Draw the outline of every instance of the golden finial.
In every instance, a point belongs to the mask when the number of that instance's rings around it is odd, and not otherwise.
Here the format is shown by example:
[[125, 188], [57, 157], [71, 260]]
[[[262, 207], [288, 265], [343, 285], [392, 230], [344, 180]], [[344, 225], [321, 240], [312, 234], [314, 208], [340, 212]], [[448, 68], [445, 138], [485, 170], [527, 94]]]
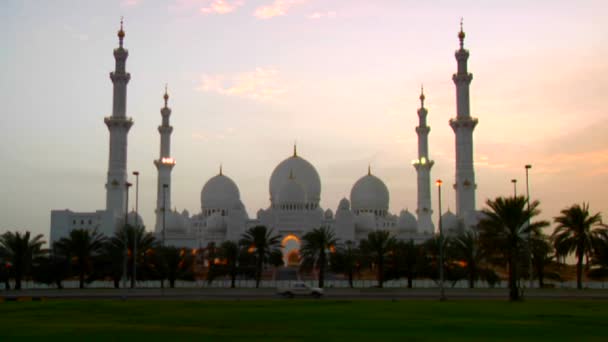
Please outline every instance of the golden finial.
[[421, 108], [424, 108], [424, 104], [425, 98], [423, 85], [421, 85], [421, 94], [419, 98], [421, 102]]
[[297, 157], [297, 144], [298, 143], [294, 142], [293, 151], [293, 157]]
[[164, 99], [165, 107], [167, 107], [168, 99], [169, 99], [168, 90], [168, 84], [165, 84], [165, 92], [163, 97]]
[[219, 175], [222, 176], [223, 174], [223, 166], [220, 162], [219, 171]]
[[123, 45], [123, 40], [125, 36], [125, 33], [123, 29], [123, 18], [121, 15], [120, 25], [120, 29], [118, 32], [119, 42], [119, 46], [122, 47]]
[[371, 164], [368, 164], [368, 175], [371, 175]]
[[461, 50], [463, 48], [464, 40], [465, 36], [466, 36], [463, 30], [463, 19], [461, 16], [460, 25], [460, 31], [458, 35], [458, 37], [460, 41], [460, 46]]

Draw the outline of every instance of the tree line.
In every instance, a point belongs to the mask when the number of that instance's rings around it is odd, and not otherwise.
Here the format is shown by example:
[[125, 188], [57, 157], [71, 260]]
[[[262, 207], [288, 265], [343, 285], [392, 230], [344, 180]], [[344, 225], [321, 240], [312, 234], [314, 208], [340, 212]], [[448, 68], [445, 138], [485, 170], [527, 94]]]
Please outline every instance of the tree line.
[[[379, 288], [389, 279], [407, 279], [407, 288], [413, 287], [413, 280], [423, 278], [439, 281], [439, 268], [443, 266], [447, 285], [466, 279], [471, 289], [479, 279], [492, 286], [501, 280], [499, 273], [506, 273], [510, 300], [520, 299], [520, 280], [535, 277], [539, 287], [544, 287], [546, 265], [565, 262], [566, 257], [575, 255], [577, 288], [582, 288], [582, 277], [585, 270], [590, 277], [608, 277], [608, 227], [603, 224], [600, 213], [590, 213], [588, 204], [575, 204], [563, 210], [554, 218], [555, 230], [551, 235], [544, 234], [543, 229], [549, 226], [549, 222], [535, 220], [540, 213], [538, 200], [529, 203], [523, 195], [487, 200], [477, 227], [435, 236], [420, 244], [397, 239], [387, 230], [372, 231], [360, 242], [340, 241], [330, 227], [319, 227], [302, 236], [300, 250], [300, 270], [316, 273], [319, 287], [324, 287], [327, 272], [343, 274], [352, 288], [355, 277], [363, 272], [374, 272]], [[92, 230], [77, 229], [45, 249], [42, 235], [31, 236], [30, 232], [6, 232], [0, 236], [0, 281], [10, 290], [10, 279], [14, 279], [15, 289], [21, 289], [23, 280], [28, 279], [62, 288], [62, 282], [71, 277], [78, 277], [80, 288], [96, 280], [112, 280], [116, 289], [121, 286], [120, 282], [129, 279], [129, 286], [135, 287], [136, 281], [155, 280], [174, 288], [176, 279], [193, 280], [202, 274], [208, 282], [219, 277], [229, 277], [232, 287], [236, 287], [236, 279], [254, 279], [258, 288], [266, 266], [282, 266], [281, 236], [265, 226], [256, 226], [247, 230], [238, 241], [226, 241], [216, 246], [213, 242], [198, 250], [165, 246], [144, 228], [127, 225], [108, 238]], [[443, 258], [438, 257], [443, 246]]]

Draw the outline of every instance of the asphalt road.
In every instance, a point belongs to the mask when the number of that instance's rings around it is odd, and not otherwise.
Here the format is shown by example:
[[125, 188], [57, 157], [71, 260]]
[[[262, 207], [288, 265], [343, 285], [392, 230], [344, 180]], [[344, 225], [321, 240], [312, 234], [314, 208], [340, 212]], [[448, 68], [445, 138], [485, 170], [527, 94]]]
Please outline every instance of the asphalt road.
[[[0, 291], [0, 298], [7, 300], [37, 298], [52, 299], [80, 299], [135, 300], [139, 299], [152, 300], [288, 300], [276, 294], [276, 290], [268, 288], [254, 289], [247, 288], [235, 289], [211, 288], [186, 289], [65, 289], [6, 291]], [[359, 289], [337, 288], [327, 288], [321, 300], [437, 300], [439, 296], [439, 289], [401, 289], [391, 288], [383, 289], [371, 288]], [[541, 289], [525, 289], [524, 297], [530, 299], [599, 300], [608, 300], [608, 290]], [[499, 300], [508, 298], [508, 289], [446, 289], [446, 297], [450, 300]], [[305, 298], [296, 296], [296, 299]]]

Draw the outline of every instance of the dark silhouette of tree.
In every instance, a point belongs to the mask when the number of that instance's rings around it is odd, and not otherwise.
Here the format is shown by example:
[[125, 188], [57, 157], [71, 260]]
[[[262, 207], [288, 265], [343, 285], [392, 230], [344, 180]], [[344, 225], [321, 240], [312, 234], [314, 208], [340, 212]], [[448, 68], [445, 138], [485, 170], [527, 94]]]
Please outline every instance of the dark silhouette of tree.
[[273, 235], [273, 230], [260, 225], [248, 229], [242, 236], [240, 243], [243, 246], [251, 253], [255, 256], [255, 264], [256, 262], [255, 270], [256, 288], [259, 288], [263, 267], [270, 259], [271, 255], [277, 251], [280, 253], [280, 245], [281, 235]]
[[176, 279], [180, 279], [193, 280], [193, 276], [192, 267], [194, 258], [190, 249], [181, 248], [182, 249], [171, 246], [167, 246], [165, 247], [158, 247], [156, 251], [159, 257], [157, 259], [157, 268], [164, 273], [163, 278], [168, 279], [170, 288], [174, 288]]
[[238, 271], [238, 262], [241, 251], [241, 249], [238, 244], [232, 241], [224, 241], [220, 246], [220, 256], [224, 259], [226, 263], [226, 267], [231, 280], [231, 288], [235, 288], [236, 278]]
[[554, 218], [555, 223], [558, 225], [551, 237], [558, 255], [564, 257], [570, 254], [574, 253], [577, 259], [576, 269], [577, 275], [577, 288], [582, 290], [582, 275], [584, 258], [591, 256], [595, 240], [598, 239], [598, 232], [603, 227], [601, 213], [590, 214], [587, 202], [581, 205], [575, 204], [568, 208], [562, 210], [561, 215]]
[[333, 272], [342, 273], [346, 275], [349, 283], [349, 287], [353, 288], [353, 280], [354, 274], [360, 264], [360, 251], [353, 241], [348, 240], [343, 243], [336, 246], [336, 252], [330, 255], [330, 267]]
[[318, 285], [321, 289], [324, 285], [324, 278], [329, 259], [327, 254], [331, 249], [335, 249], [338, 240], [335, 235], [332, 229], [328, 227], [319, 227], [305, 234], [302, 238], [302, 244], [300, 250], [303, 265], [308, 265], [318, 269]]
[[386, 258], [396, 241], [395, 237], [391, 236], [390, 232], [385, 230], [377, 230], [369, 233], [367, 238], [361, 241], [360, 245], [362, 252], [370, 258], [374, 263], [377, 269], [377, 276], [378, 286], [382, 288], [384, 280], [384, 266]]
[[0, 254], [5, 262], [5, 268], [7, 265], [10, 269], [9, 274], [13, 275], [15, 279], [15, 289], [20, 290], [22, 286], [22, 279], [29, 274], [33, 260], [38, 257], [43, 256], [45, 253], [41, 246], [45, 243], [41, 234], [31, 237], [29, 230], [23, 234], [19, 232], [12, 232], [8, 231], [0, 236]]
[[530, 249], [532, 260], [532, 266], [535, 274], [538, 280], [539, 288], [544, 288], [545, 269], [553, 260], [553, 253], [554, 249], [549, 240], [547, 236], [539, 232], [534, 232], [531, 237], [530, 244]]
[[494, 200], [488, 199], [486, 202], [487, 207], [482, 210], [483, 216], [479, 223], [480, 240], [483, 247], [487, 253], [497, 253], [502, 254], [503, 258], [507, 265], [508, 271], [509, 295], [510, 300], [515, 301], [521, 298], [517, 281], [518, 277], [518, 272], [517, 267], [520, 263], [520, 258], [530, 233], [537, 231], [549, 224], [545, 221], [531, 222], [531, 220], [540, 213], [538, 200], [530, 203], [528, 208], [528, 202], [524, 196], [517, 196], [515, 197], [498, 197]]
[[91, 272], [93, 265], [93, 259], [102, 253], [106, 238], [95, 230], [75, 229], [70, 231], [69, 235], [56, 242], [54, 246], [59, 255], [62, 255], [73, 261], [76, 265], [79, 277], [79, 288], [84, 288], [85, 276]]

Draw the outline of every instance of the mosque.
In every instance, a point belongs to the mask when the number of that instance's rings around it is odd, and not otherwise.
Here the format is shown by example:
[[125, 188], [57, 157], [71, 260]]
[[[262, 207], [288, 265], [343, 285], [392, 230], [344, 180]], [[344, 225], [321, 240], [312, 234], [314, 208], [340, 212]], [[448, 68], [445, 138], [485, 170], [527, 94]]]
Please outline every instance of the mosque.
[[[403, 209], [399, 214], [389, 212], [390, 193], [384, 182], [370, 170], [352, 185], [349, 198], [343, 198], [334, 210], [320, 208], [321, 180], [314, 166], [298, 153], [295, 145], [292, 154], [278, 164], [270, 176], [269, 187], [270, 202], [267, 208], [258, 210], [255, 218], [250, 218], [241, 199], [238, 185], [220, 168], [219, 173], [207, 181], [202, 188], [200, 212], [192, 215], [187, 211], [171, 210], [171, 173], [177, 162], [171, 157], [171, 136], [173, 129], [170, 123], [171, 111], [168, 105], [169, 95], [165, 88], [164, 105], [160, 111], [162, 121], [158, 129], [160, 136], [160, 156], [154, 163], [158, 172], [155, 233], [165, 244], [179, 247], [200, 248], [211, 242], [218, 244], [226, 240], [237, 241], [248, 228], [258, 225], [267, 226], [282, 236], [284, 245], [291, 240], [298, 242], [305, 233], [322, 226], [330, 226], [341, 241], [359, 241], [375, 230], [388, 230], [397, 238], [421, 242], [431, 237], [436, 230], [432, 221], [431, 190], [431, 172], [434, 162], [430, 159], [428, 137], [431, 130], [426, 121], [428, 111], [424, 106], [425, 97], [422, 91], [420, 96], [419, 123], [415, 130], [418, 137], [418, 155], [413, 164], [417, 174], [417, 209], [415, 214]], [[73, 229], [94, 229], [109, 236], [126, 223], [144, 225], [142, 218], [134, 212], [127, 212], [128, 194], [127, 139], [134, 120], [126, 115], [127, 85], [131, 76], [126, 70], [128, 51], [123, 45], [125, 34], [121, 21], [118, 48], [114, 49], [115, 70], [109, 74], [113, 85], [113, 112], [104, 121], [109, 131], [109, 157], [106, 187], [106, 209], [93, 212], [75, 212], [68, 210], [51, 210], [51, 243], [65, 236]], [[473, 75], [466, 70], [469, 53], [464, 47], [465, 34], [461, 26], [458, 36], [460, 45], [456, 53], [457, 71], [452, 78], [456, 88], [456, 117], [448, 121], [454, 132], [456, 157], [455, 174], [456, 213], [444, 212], [441, 221], [444, 232], [455, 232], [474, 225], [478, 219], [475, 203], [476, 188], [473, 157], [473, 132], [478, 120], [470, 116], [469, 87]]]

